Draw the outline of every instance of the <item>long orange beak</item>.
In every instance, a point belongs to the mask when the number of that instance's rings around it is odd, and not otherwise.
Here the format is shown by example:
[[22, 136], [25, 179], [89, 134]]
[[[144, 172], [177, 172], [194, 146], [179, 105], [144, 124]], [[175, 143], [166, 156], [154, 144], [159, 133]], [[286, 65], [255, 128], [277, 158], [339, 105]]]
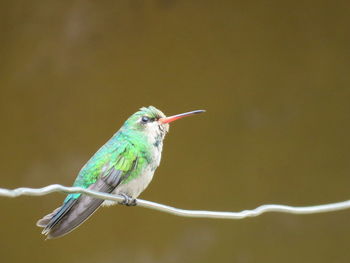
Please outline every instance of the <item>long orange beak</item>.
[[172, 122], [181, 118], [205, 112], [205, 110], [197, 110], [193, 111], [180, 114], [167, 117], [163, 118], [160, 118], [158, 121], [163, 124]]

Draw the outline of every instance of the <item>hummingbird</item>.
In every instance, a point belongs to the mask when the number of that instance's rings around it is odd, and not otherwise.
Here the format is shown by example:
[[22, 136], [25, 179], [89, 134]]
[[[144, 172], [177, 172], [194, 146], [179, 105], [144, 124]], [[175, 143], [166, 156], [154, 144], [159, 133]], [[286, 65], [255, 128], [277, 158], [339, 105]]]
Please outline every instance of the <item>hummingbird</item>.
[[[100, 192], [116, 194], [124, 197], [122, 204], [132, 206], [137, 204], [136, 198], [142, 193], [152, 180], [154, 172], [160, 163], [163, 145], [163, 141], [169, 129], [169, 123], [184, 117], [204, 112], [204, 110], [197, 110], [167, 117], [165, 116], [163, 112], [152, 106], [147, 107], [143, 107], [127, 119], [123, 125], [90, 159], [81, 169], [77, 176], [73, 186], [80, 187]], [[78, 193], [68, 194], [61, 206], [41, 219], [37, 221], [37, 226], [44, 228], [42, 234], [46, 235], [48, 239], [57, 238], [67, 234], [79, 226], [93, 214], [101, 205], [106, 206], [116, 204], [117, 202], [99, 199]]]

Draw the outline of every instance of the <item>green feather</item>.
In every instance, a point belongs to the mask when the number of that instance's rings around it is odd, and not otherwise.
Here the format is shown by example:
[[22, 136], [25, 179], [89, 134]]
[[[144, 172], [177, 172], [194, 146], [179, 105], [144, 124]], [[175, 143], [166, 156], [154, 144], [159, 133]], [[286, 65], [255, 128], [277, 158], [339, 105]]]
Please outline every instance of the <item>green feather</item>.
[[[112, 168], [123, 171], [122, 175], [121, 184], [126, 183], [140, 175], [141, 172], [144, 167], [149, 164], [150, 158], [148, 149], [149, 145], [145, 142], [146, 140], [142, 134], [135, 135], [136, 132], [128, 132], [120, 130], [103, 146], [96, 152], [80, 171], [73, 185], [79, 187], [86, 188], [95, 183], [105, 170], [106, 172]], [[77, 198], [82, 194], [69, 194], [65, 200], [65, 202], [72, 198]]]

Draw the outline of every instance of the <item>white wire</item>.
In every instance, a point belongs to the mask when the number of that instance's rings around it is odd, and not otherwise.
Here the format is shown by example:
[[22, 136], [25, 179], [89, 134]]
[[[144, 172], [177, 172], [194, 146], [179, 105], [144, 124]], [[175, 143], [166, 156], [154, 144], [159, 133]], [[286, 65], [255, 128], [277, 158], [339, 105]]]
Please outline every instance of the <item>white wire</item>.
[[[254, 217], [269, 212], [275, 212], [295, 214], [308, 214], [323, 213], [348, 209], [350, 208], [350, 200], [334, 203], [325, 204], [313, 206], [296, 207], [284, 205], [270, 204], [263, 205], [251, 210], [245, 210], [238, 212], [208, 211], [200, 210], [188, 210], [176, 208], [166, 205], [140, 199], [137, 199], [137, 206], [143, 207], [171, 214], [184, 217], [203, 218], [232, 219], [241, 219], [249, 217]], [[98, 192], [78, 187], [67, 187], [55, 184], [40, 188], [19, 188], [11, 190], [9, 189], [0, 188], [0, 196], [13, 198], [25, 195], [30, 196], [43, 196], [53, 192], [74, 193], [81, 193], [98, 198], [106, 200], [110, 200], [120, 202], [124, 200], [124, 197], [116, 195]]]

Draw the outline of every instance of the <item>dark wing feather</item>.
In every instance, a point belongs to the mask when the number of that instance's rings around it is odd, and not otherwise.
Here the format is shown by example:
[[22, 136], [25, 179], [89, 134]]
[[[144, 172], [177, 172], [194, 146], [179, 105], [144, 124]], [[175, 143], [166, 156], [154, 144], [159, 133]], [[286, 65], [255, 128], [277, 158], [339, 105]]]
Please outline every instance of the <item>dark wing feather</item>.
[[[68, 233], [80, 225], [94, 213], [105, 200], [91, 197], [86, 195], [82, 195], [75, 199], [70, 199], [56, 212], [57, 208], [52, 214], [46, 216], [42, 219], [37, 222], [37, 225], [44, 227], [43, 234], [47, 234], [48, 239], [52, 238], [56, 238], [64, 235]], [[94, 184], [90, 185], [89, 189], [96, 191], [110, 193], [118, 186], [121, 180], [123, 172], [122, 171], [111, 168], [106, 175], [101, 176]], [[46, 221], [48, 223], [45, 225]]]

